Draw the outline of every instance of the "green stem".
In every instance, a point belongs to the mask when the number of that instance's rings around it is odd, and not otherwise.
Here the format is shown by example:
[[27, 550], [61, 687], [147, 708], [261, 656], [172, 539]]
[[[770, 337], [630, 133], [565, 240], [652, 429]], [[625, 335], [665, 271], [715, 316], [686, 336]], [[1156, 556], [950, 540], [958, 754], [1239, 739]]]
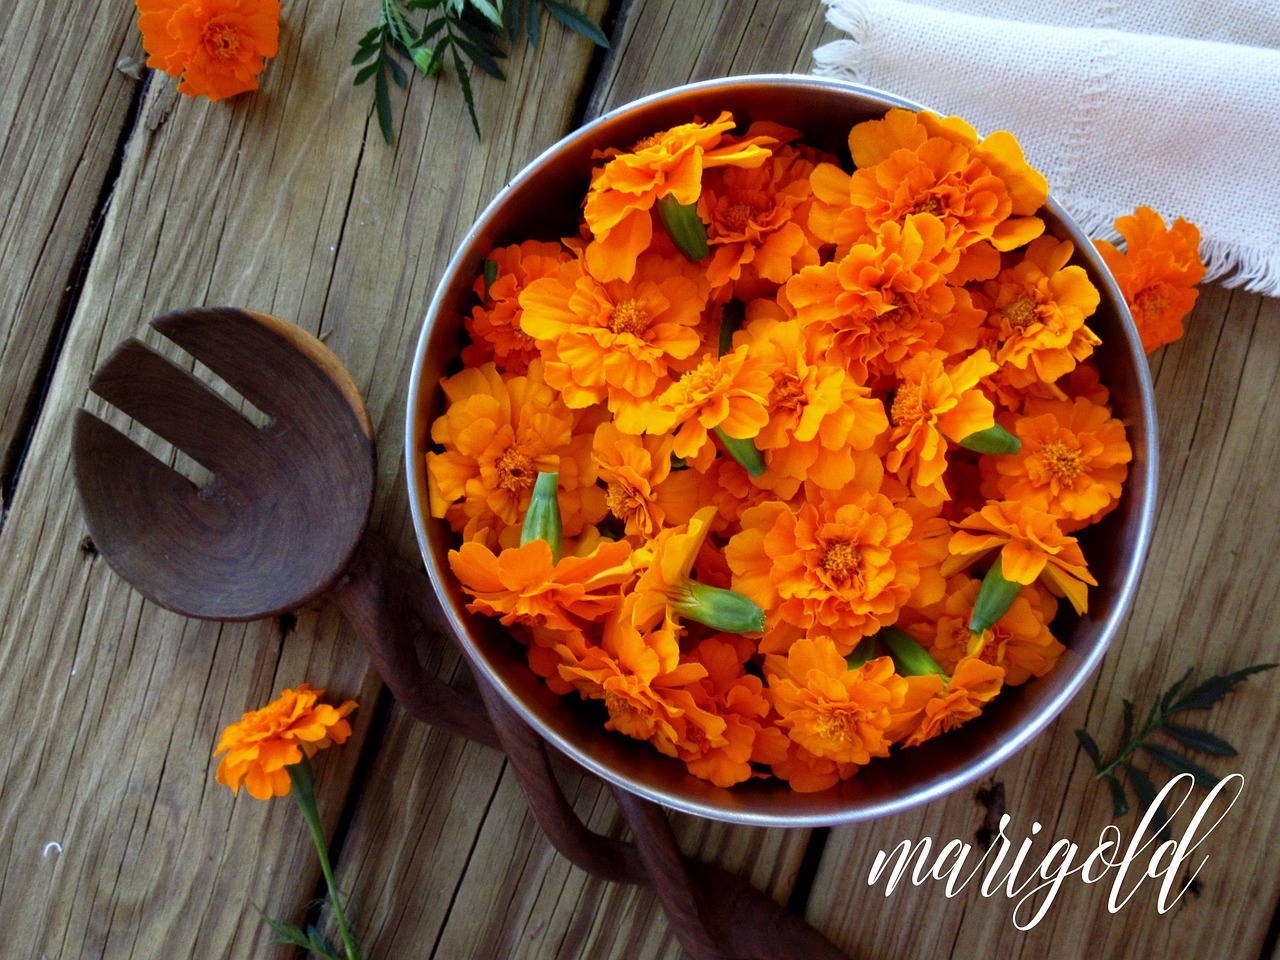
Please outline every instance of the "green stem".
[[1108, 763], [1097, 771], [1095, 779], [1100, 780], [1105, 778], [1118, 766], [1122, 765], [1130, 755], [1136, 751], [1150, 734], [1163, 723], [1166, 716], [1162, 715], [1154, 716], [1146, 723], [1141, 731]]
[[327, 846], [317, 810], [312, 770], [308, 759], [304, 757], [301, 762], [285, 767], [292, 783], [292, 792], [312, 835], [328, 890], [330, 899], [343, 941], [347, 960], [358, 960], [358, 952], [355, 946], [344, 915], [328, 855]]

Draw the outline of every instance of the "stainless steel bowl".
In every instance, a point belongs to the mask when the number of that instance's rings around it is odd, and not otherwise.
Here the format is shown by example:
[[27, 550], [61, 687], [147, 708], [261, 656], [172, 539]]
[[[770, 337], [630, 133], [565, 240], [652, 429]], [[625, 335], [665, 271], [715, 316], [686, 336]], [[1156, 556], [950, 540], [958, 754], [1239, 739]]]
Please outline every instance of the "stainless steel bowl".
[[455, 369], [474, 280], [491, 248], [531, 238], [553, 239], [576, 232], [579, 207], [588, 182], [592, 150], [631, 143], [653, 131], [729, 109], [740, 123], [765, 118], [800, 129], [809, 143], [839, 151], [851, 126], [896, 106], [918, 109], [919, 105], [863, 86], [806, 76], [761, 75], [698, 83], [650, 96], [613, 110], [557, 143], [528, 165], [486, 208], [451, 261], [429, 307], [417, 349], [409, 393], [406, 432], [407, 475], [415, 528], [428, 572], [471, 663], [548, 741], [602, 778], [672, 808], [728, 822], [787, 827], [834, 825], [889, 815], [942, 796], [982, 776], [1018, 751], [1062, 710], [1100, 662], [1131, 601], [1150, 539], [1155, 504], [1157, 464], [1154, 404], [1146, 359], [1119, 290], [1083, 232], [1051, 198], [1043, 212], [1050, 234], [1076, 243], [1075, 261], [1085, 267], [1103, 299], [1091, 325], [1104, 341], [1095, 359], [1112, 393], [1114, 413], [1125, 422], [1135, 455], [1120, 508], [1081, 536], [1099, 586], [1091, 590], [1090, 612], [1059, 636], [1068, 649], [1050, 675], [1002, 693], [978, 720], [922, 746], [871, 763], [852, 778], [824, 792], [800, 795], [780, 781], [750, 782], [726, 790], [689, 776], [679, 762], [662, 756], [649, 746], [605, 730], [573, 697], [558, 698], [527, 667], [523, 650], [496, 621], [472, 614], [447, 565], [446, 552], [456, 544], [446, 524], [429, 517], [425, 458], [432, 420], [443, 411], [439, 379]]

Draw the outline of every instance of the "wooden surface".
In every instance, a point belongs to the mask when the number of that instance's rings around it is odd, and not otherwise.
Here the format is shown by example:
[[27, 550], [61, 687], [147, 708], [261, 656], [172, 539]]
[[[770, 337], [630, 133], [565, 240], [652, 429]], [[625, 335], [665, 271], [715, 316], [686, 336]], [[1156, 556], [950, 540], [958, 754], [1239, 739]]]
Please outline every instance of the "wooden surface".
[[[369, 90], [350, 88], [349, 54], [377, 13], [369, 0], [289, 3], [281, 47], [258, 93], [215, 105], [177, 97], [168, 77], [134, 81], [114, 69], [117, 57], [141, 53], [126, 3], [87, 9], [68, 0], [17, 0], [1, 15], [0, 115], [9, 131], [0, 150], [0, 460], [4, 512], [0, 552], [0, 911], [7, 958], [284, 957], [250, 906], [298, 919], [320, 880], [293, 804], [233, 797], [213, 780], [212, 749], [221, 727], [302, 679], [360, 701], [354, 739], [318, 762], [321, 812], [334, 835], [339, 882], [356, 903], [368, 958], [651, 958], [680, 956], [651, 893], [600, 883], [566, 864], [538, 833], [501, 755], [415, 724], [390, 699], [330, 605], [271, 621], [227, 626], [185, 620], [144, 602], [92, 552], [71, 484], [69, 426], [93, 371], [117, 343], [172, 307], [225, 303], [278, 314], [324, 336], [364, 390], [380, 441], [375, 526], [413, 555], [400, 450], [409, 362], [425, 306], [442, 267], [474, 216], [512, 173], [588, 114], [688, 79], [747, 72], [808, 70], [812, 46], [831, 35], [816, 4], [779, 0], [589, 2], [615, 43], [607, 56], [549, 24], [537, 49], [519, 46], [505, 86], [478, 77], [475, 92], [485, 138], [471, 134], [456, 81], [418, 82], [396, 101], [397, 148], [384, 147], [369, 114]], [[1067, 882], [1043, 923], [1025, 934], [1012, 926], [1010, 900], [908, 885], [887, 898], [866, 883], [876, 853], [908, 838], [971, 839], [992, 808], [976, 798], [1000, 784], [1014, 837], [1036, 822], [1088, 849], [1112, 815], [1070, 731], [1086, 724], [1109, 750], [1118, 734], [1120, 696], [1148, 699], [1192, 665], [1206, 672], [1277, 658], [1280, 531], [1274, 480], [1280, 472], [1280, 302], [1209, 286], [1182, 341], [1154, 357], [1163, 459], [1155, 543], [1128, 626], [1092, 682], [1057, 722], [987, 782], [888, 821], [811, 833], [742, 829], [676, 816], [685, 848], [747, 876], [859, 958], [1111, 958], [1178, 955], [1253, 960], [1274, 957], [1280, 799], [1273, 793], [1280, 722], [1276, 678], [1254, 679], [1206, 720], [1243, 755], [1211, 766], [1247, 777], [1242, 801], [1208, 840], [1197, 890], [1160, 916], [1151, 884], [1114, 916], [1106, 911], [1107, 886]], [[621, 836], [621, 816], [600, 784], [570, 777], [565, 789], [579, 811], [596, 828]], [[446, 678], [461, 673], [457, 655], [439, 652], [430, 665]]]

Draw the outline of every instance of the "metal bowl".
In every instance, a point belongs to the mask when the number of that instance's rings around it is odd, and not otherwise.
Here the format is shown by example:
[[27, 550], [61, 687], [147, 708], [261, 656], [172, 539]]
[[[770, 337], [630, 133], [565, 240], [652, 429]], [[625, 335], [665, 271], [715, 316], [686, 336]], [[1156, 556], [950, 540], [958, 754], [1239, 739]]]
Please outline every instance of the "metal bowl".
[[740, 123], [767, 118], [802, 130], [805, 141], [839, 153], [851, 126], [898, 106], [919, 110], [918, 104], [850, 83], [804, 76], [766, 75], [707, 81], [656, 94], [615, 109], [557, 143], [528, 165], [486, 208], [451, 261], [429, 307], [417, 349], [409, 393], [406, 432], [407, 473], [414, 523], [425, 563], [452, 626], [474, 668], [549, 742], [600, 777], [668, 807], [726, 822], [787, 827], [834, 825], [889, 815], [935, 799], [982, 776], [1018, 751], [1063, 709], [1099, 663], [1130, 604], [1150, 538], [1154, 511], [1157, 465], [1154, 403], [1146, 358], [1120, 292], [1084, 233], [1051, 198], [1042, 212], [1049, 233], [1075, 242], [1075, 262], [1085, 267], [1101, 294], [1101, 306], [1089, 323], [1105, 342], [1094, 357], [1111, 392], [1114, 414], [1125, 422], [1135, 455], [1119, 509], [1081, 535], [1098, 586], [1091, 591], [1089, 614], [1055, 631], [1068, 650], [1048, 675], [1002, 693], [978, 720], [922, 746], [870, 763], [851, 779], [821, 793], [796, 794], [783, 781], [754, 781], [723, 790], [688, 774], [681, 763], [660, 755], [648, 745], [610, 732], [576, 698], [555, 696], [527, 666], [524, 649], [494, 620], [468, 613], [465, 597], [448, 568], [446, 554], [456, 541], [447, 524], [429, 517], [424, 453], [430, 448], [429, 425], [443, 410], [439, 379], [457, 368], [464, 318], [473, 302], [472, 284], [491, 248], [531, 238], [552, 239], [576, 233], [581, 199], [586, 193], [593, 149], [629, 144], [656, 130], [729, 109]]

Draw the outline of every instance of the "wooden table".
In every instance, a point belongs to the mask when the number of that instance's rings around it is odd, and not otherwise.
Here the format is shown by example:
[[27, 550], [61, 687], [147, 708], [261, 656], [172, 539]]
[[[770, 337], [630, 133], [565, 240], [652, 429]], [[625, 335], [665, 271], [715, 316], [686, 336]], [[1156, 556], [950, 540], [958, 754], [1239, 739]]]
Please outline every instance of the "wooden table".
[[[318, 762], [322, 810], [334, 838], [339, 882], [357, 906], [368, 958], [648, 958], [680, 955], [651, 892], [602, 884], [566, 864], [539, 834], [502, 755], [411, 722], [390, 699], [331, 606], [240, 626], [188, 621], [146, 603], [108, 569], [87, 540], [69, 469], [69, 426], [92, 371], [117, 343], [169, 308], [228, 303], [286, 316], [325, 337], [364, 389], [380, 438], [379, 496], [373, 524], [414, 555], [400, 450], [409, 362], [427, 300], [449, 255], [477, 213], [515, 170], [583, 119], [639, 95], [693, 79], [752, 72], [809, 70], [813, 46], [832, 36], [817, 3], [788, 0], [589, 0], [614, 40], [609, 55], [552, 26], [536, 49], [520, 44], [505, 84], [475, 80], [484, 139], [472, 134], [456, 80], [414, 81], [407, 98], [396, 97], [396, 148], [384, 146], [370, 113], [370, 90], [351, 88], [350, 54], [377, 12], [371, 0], [287, 3], [281, 47], [258, 93], [215, 105], [178, 97], [168, 77], [137, 81], [114, 69], [118, 57], [141, 54], [131, 3], [13, 0], [3, 16], [0, 168], [0, 391], [3, 523], [0, 535], [0, 916], [5, 958], [285, 957], [250, 906], [297, 920], [318, 889], [319, 875], [294, 804], [237, 798], [213, 780], [212, 748], [223, 725], [301, 680], [359, 700], [354, 740]], [[1114, 747], [1122, 695], [1144, 702], [1192, 665], [1205, 673], [1277, 658], [1280, 532], [1275, 479], [1280, 472], [1280, 302], [1208, 286], [1183, 339], [1153, 359], [1161, 423], [1161, 489], [1154, 545], [1132, 615], [1101, 670], [1060, 719], [989, 781], [886, 821], [816, 832], [739, 829], [677, 816], [685, 849], [737, 871], [798, 911], [856, 958], [1265, 958], [1276, 953], [1278, 677], [1256, 678], [1206, 718], [1242, 752], [1213, 768], [1246, 776], [1243, 799], [1210, 838], [1196, 888], [1162, 916], [1150, 883], [1118, 914], [1107, 913], [1107, 884], [1067, 883], [1044, 921], [1027, 933], [1014, 929], [1009, 899], [907, 885], [888, 898], [866, 883], [875, 854], [905, 838], [970, 839], [1001, 802], [1018, 837], [1034, 822], [1089, 849], [1111, 817], [1110, 801], [1070, 732], [1085, 725]], [[579, 813], [598, 829], [620, 835], [622, 819], [599, 783], [574, 779], [566, 787]], [[447, 678], [465, 671], [452, 653], [431, 666]]]

